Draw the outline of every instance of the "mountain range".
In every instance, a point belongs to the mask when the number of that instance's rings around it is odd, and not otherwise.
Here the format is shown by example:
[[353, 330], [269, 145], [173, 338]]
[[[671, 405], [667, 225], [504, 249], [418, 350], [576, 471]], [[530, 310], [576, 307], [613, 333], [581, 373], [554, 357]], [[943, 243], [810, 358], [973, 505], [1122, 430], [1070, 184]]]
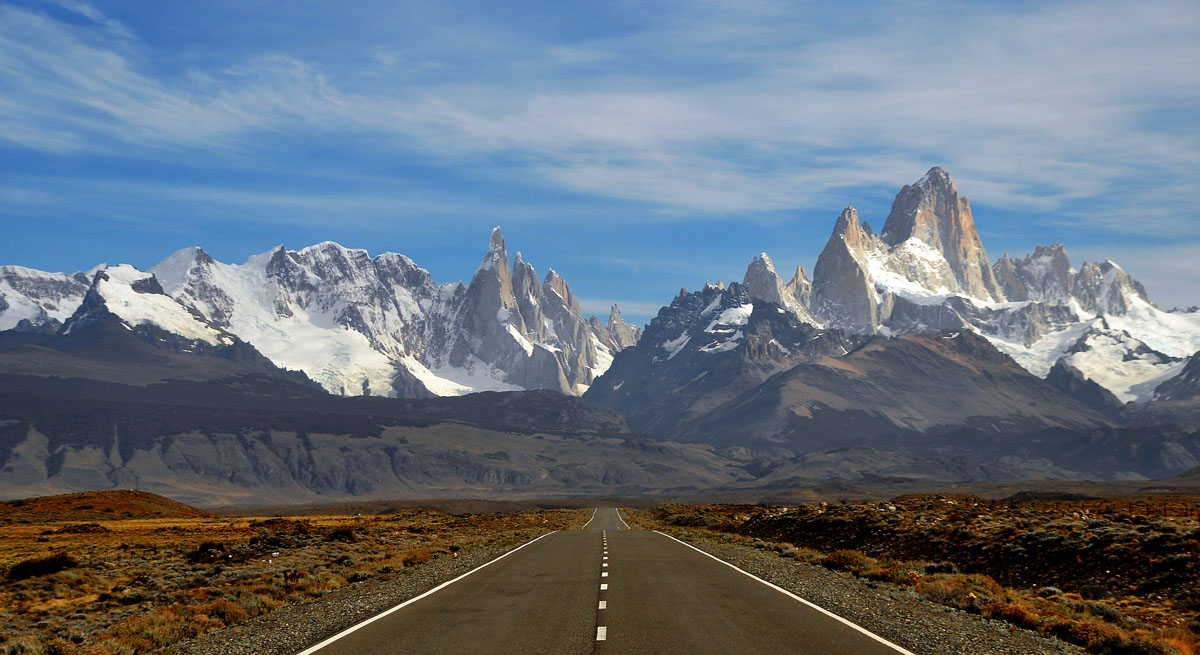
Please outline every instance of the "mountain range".
[[[585, 316], [567, 282], [551, 268], [542, 279], [519, 252], [511, 263], [499, 227], [492, 234], [482, 263], [469, 283], [438, 284], [412, 260], [395, 252], [374, 256], [327, 241], [295, 252], [281, 246], [238, 265], [217, 262], [198, 246], [179, 251], [144, 273], [124, 264], [67, 275], [11, 266], [0, 267], [0, 329], [55, 331], [102, 309], [122, 317], [131, 327], [151, 325], [198, 345], [234, 339], [247, 342], [280, 367], [302, 371], [332, 393], [408, 396], [453, 395], [483, 390], [552, 389], [579, 396], [607, 371], [615, 354], [639, 342], [640, 329], [626, 323], [615, 305], [607, 321]], [[1019, 260], [1006, 255], [990, 263], [974, 222], [968, 199], [958, 193], [948, 173], [937, 167], [898, 193], [879, 235], [849, 206], [840, 215], [810, 277], [802, 266], [785, 284], [766, 252], [752, 260], [741, 283], [751, 302], [773, 303], [813, 327], [887, 336], [962, 328], [978, 333], [1033, 374], [1044, 379], [1060, 361], [1111, 393], [1120, 403], [1152, 401], [1159, 385], [1182, 373], [1186, 359], [1200, 350], [1200, 311], [1164, 311], [1150, 301], [1143, 286], [1110, 260], [1073, 266], [1063, 245], [1042, 246]]]
[[615, 305], [606, 321], [584, 315], [568, 283], [551, 268], [542, 278], [518, 252], [511, 261], [499, 228], [493, 230], [480, 266], [468, 283], [440, 284], [404, 254], [376, 255], [326, 242], [295, 251], [279, 247], [238, 264], [219, 263], [198, 247], [183, 249], [147, 271], [123, 264], [68, 275], [0, 266], [0, 494], [80, 490], [130, 482], [167, 493], [175, 485], [208, 502], [267, 492], [272, 498], [465, 493], [661, 493], [665, 490], [774, 488], [819, 480], [1000, 480], [1164, 477], [1200, 464], [1200, 311], [1164, 311], [1149, 299], [1144, 287], [1111, 261], [1073, 266], [1062, 244], [1044, 245], [1025, 257], [989, 260], [967, 201], [944, 170], [935, 168], [899, 192], [879, 234], [847, 206], [809, 275], [801, 265], [786, 283], [765, 252], [751, 259], [742, 281], [681, 291], [643, 330], [626, 323]]
[[282, 368], [301, 371], [333, 394], [420, 397], [454, 395], [486, 390], [550, 389], [577, 396], [608, 368], [614, 353], [637, 342], [641, 330], [626, 323], [615, 304], [606, 322], [584, 315], [569, 285], [552, 268], [540, 282], [535, 270], [518, 252], [511, 266], [499, 227], [491, 235], [488, 251], [470, 283], [438, 284], [408, 257], [390, 252], [373, 257], [328, 241], [295, 252], [279, 247], [236, 265], [219, 263], [199, 247], [180, 250], [146, 272], [124, 264], [71, 275], [44, 272], [12, 266], [0, 267], [0, 329], [68, 333], [109, 315], [149, 340], [170, 345], [177, 352], [197, 352], [245, 342]]

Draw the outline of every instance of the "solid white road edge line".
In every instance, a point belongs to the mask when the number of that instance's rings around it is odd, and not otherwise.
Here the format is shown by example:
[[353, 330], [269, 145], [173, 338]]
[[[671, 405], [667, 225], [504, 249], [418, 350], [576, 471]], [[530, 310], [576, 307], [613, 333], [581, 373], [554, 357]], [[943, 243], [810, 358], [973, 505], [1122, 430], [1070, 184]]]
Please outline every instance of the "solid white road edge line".
[[371, 617], [317, 644], [299, 652], [297, 655], [311, 655], [332, 643], [358, 630], [403, 608], [469, 576], [557, 531], [553, 531], [542, 535], [481, 565], [470, 570], [419, 595]]
[[693, 546], [668, 534], [655, 530], [659, 534], [675, 541], [703, 555], [735, 570], [823, 614], [858, 631], [904, 655], [916, 655], [910, 651], [878, 635], [791, 592], [741, 569], [734, 565]]
[[614, 508], [615, 511], [618, 517], [618, 518], [625, 527], [626, 530], [630, 529], [628, 525], [621, 516], [620, 513], [619, 508]]
[[594, 509], [593, 515], [589, 520], [588, 522], [584, 524], [583, 528], [586, 528], [595, 518], [598, 511], [598, 507]]

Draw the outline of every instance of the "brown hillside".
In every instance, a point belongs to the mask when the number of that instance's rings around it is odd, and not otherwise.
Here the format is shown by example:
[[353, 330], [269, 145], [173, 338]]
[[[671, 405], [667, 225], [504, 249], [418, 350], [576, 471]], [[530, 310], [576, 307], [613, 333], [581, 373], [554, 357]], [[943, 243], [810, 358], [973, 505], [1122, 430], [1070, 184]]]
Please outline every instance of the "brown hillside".
[[137, 518], [191, 518], [212, 517], [212, 513], [149, 492], [133, 490], [112, 490], [37, 497], [0, 503], [0, 519], [46, 522], [59, 521], [87, 521]]

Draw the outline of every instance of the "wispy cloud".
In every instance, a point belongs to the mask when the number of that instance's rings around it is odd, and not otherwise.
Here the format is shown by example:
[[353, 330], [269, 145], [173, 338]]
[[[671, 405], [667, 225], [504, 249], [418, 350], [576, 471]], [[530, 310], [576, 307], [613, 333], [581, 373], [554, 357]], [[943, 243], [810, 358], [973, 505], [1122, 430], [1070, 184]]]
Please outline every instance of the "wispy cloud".
[[[1114, 232], [1141, 230], [1139, 216], [1170, 213], [1200, 204], [1200, 182], [1193, 173], [1200, 162], [1200, 7], [1193, 2], [1050, 4], [1022, 7], [965, 5], [934, 12], [875, 7], [861, 21], [790, 10], [787, 3], [699, 4], [691, 11], [649, 13], [633, 30], [527, 43], [518, 31], [489, 30], [486, 38], [438, 24], [435, 36], [455, 44], [488, 43], [488, 77], [457, 72], [415, 84], [402, 83], [415, 72], [439, 65], [400, 49], [372, 47], [373, 78], [390, 82], [363, 86], [358, 72], [282, 52], [249, 56], [237, 65], [164, 74], [147, 65], [145, 49], [127, 27], [86, 4], [65, 0], [60, 3], [93, 25], [65, 24], [46, 13], [0, 6], [0, 136], [23, 147], [53, 153], [183, 149], [218, 157], [243, 157], [269, 148], [277, 135], [366, 134], [381, 144], [405, 144], [431, 160], [498, 167], [502, 175], [597, 197], [641, 203], [661, 211], [639, 213], [638, 220], [676, 220], [698, 213], [745, 213], [812, 207], [834, 209], [854, 200], [844, 190], [866, 186], [896, 188], [936, 163], [948, 167], [974, 201], [1029, 211], [1042, 224], [1091, 216], [1094, 227]], [[1200, 235], [1192, 209], [1162, 229]]]

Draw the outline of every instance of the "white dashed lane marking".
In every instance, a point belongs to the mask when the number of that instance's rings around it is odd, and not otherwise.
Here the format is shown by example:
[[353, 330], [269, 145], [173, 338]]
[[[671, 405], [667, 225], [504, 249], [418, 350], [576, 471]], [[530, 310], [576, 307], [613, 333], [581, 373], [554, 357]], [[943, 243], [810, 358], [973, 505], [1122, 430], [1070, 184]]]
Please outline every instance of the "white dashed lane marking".
[[606, 591], [608, 588], [608, 584], [601, 584], [600, 586], [600, 590], [602, 591]]
[[599, 610], [603, 610], [607, 609], [607, 601], [601, 600], [598, 607]]
[[597, 628], [596, 641], [605, 641], [607, 637], [607, 630], [606, 626], [598, 626]]

